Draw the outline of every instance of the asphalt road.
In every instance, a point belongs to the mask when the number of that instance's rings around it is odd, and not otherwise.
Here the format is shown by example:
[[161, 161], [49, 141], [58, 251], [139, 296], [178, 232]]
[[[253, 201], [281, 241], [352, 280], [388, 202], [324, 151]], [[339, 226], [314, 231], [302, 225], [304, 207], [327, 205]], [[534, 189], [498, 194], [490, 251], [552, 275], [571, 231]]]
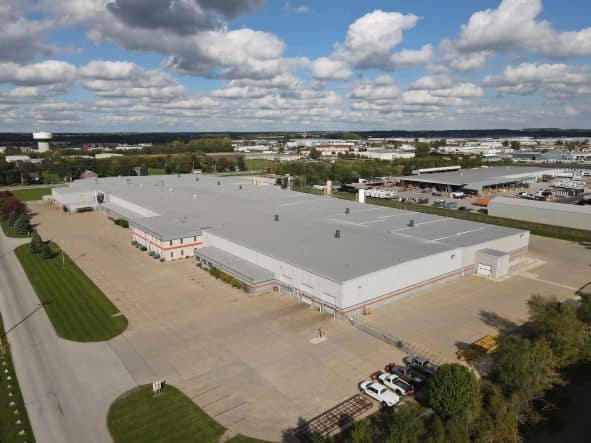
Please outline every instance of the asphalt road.
[[111, 442], [106, 423], [106, 416], [109, 406], [115, 398], [136, 384], [107, 342], [95, 343], [77, 343], [64, 340], [57, 336], [44, 310], [39, 305], [39, 300], [12, 250], [25, 240], [6, 238], [0, 230], [0, 307], [18, 379], [36, 439], [39, 443], [90, 442]]

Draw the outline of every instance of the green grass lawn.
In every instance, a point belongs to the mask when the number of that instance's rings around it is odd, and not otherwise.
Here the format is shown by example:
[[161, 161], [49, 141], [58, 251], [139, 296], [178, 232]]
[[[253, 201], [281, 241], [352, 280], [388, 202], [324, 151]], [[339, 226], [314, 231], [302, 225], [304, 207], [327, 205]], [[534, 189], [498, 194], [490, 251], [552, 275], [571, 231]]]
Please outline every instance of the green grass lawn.
[[[0, 351], [0, 367], [1, 371], [0, 380], [0, 442], [7, 443], [20, 443], [24, 441], [31, 442], [35, 441], [19, 386], [11, 357], [10, 350], [5, 337], [2, 337], [2, 351]], [[0, 332], [4, 335], [5, 332], [1, 316], [0, 319]], [[26, 431], [23, 436], [17, 434], [22, 430]], [[15, 410], [19, 410], [19, 414], [15, 414]], [[11, 380], [7, 380], [10, 375]], [[18, 419], [21, 423], [17, 424]], [[10, 402], [14, 402], [13, 406]]]
[[245, 166], [247, 171], [254, 170], [266, 170], [267, 167], [272, 165], [276, 163], [270, 160], [260, 159], [246, 159], [245, 162]]
[[165, 175], [166, 173], [164, 168], [148, 168], [148, 175]]
[[0, 219], [0, 225], [4, 233], [7, 237], [21, 238], [25, 238], [30, 236], [27, 234], [18, 234], [15, 232], [13, 227], [9, 224], [7, 220], [4, 220]]
[[11, 191], [16, 198], [22, 201], [26, 201], [41, 200], [44, 195], [51, 195], [51, 188], [32, 188], [30, 189], [23, 189], [15, 190]]
[[[61, 254], [49, 259], [42, 259], [40, 255], [31, 254], [29, 243], [16, 248], [15, 253], [42, 303], [46, 303], [44, 307], [58, 335], [66, 339], [82, 342], [91, 342], [108, 340], [118, 335], [127, 328], [127, 319], [121, 315], [113, 317], [119, 311], [85, 274], [78, 267], [65, 253], [63, 269]], [[60, 251], [56, 244], [51, 244], [53, 251]]]
[[43, 171], [42, 170], [41, 175], [44, 181], [44, 183], [60, 183], [63, 181], [61, 177], [58, 174], [49, 172], [50, 171]]
[[[119, 398], [112, 404], [108, 413], [107, 421], [109, 429], [115, 443], [129, 443], [133, 442], [150, 443], [216, 443], [225, 432], [225, 428], [210, 417], [189, 398], [173, 386], [167, 385], [159, 396], [154, 397], [151, 385], [144, 385], [126, 393]], [[266, 443], [262, 441], [238, 435], [228, 441], [232, 443]]]

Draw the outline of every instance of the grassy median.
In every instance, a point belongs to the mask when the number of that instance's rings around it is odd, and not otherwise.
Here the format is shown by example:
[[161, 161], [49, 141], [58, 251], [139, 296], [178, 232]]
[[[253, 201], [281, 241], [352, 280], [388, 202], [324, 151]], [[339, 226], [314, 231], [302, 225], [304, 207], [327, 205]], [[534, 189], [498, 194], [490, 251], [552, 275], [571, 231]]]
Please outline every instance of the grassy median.
[[[8, 344], [5, 336], [5, 332], [1, 316], [0, 317], [0, 329], [2, 346], [0, 348], [0, 442], [7, 443], [35, 442], [25, 406], [16, 376]], [[18, 410], [18, 414], [14, 413]]]
[[[153, 396], [151, 385], [144, 385], [126, 393], [120, 397], [112, 404], [107, 417], [108, 426], [112, 437], [115, 443], [127, 443], [131, 442], [154, 443], [176, 442], [191, 443], [216, 443], [224, 433], [226, 429], [210, 417], [189, 398], [173, 386], [167, 385], [159, 396]], [[227, 441], [231, 443], [266, 443], [262, 441], [239, 435]]]
[[62, 257], [58, 247], [52, 243], [51, 247], [54, 252], [54, 258], [44, 259], [38, 254], [32, 254], [29, 243], [16, 248], [15, 253], [19, 260], [47, 313], [58, 335], [63, 338], [80, 342], [92, 342], [109, 340], [123, 332], [127, 326], [127, 319], [118, 313], [117, 309], [97, 287], [66, 254]]
[[42, 200], [42, 197], [46, 195], [51, 195], [52, 191], [51, 188], [31, 188], [29, 189], [20, 189], [11, 191], [14, 196], [18, 199], [22, 201], [27, 201]]
[[4, 220], [0, 218], [0, 226], [7, 237], [18, 238], [24, 238], [29, 237], [29, 234], [17, 234], [14, 229], [9, 223], [7, 220]]

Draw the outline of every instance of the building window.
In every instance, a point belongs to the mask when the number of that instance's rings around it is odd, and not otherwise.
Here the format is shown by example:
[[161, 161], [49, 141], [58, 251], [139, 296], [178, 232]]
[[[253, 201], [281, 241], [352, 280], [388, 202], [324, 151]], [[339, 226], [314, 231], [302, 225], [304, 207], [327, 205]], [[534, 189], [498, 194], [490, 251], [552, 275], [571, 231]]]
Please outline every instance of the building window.
[[181, 257], [182, 256], [184, 255], [184, 251], [182, 249], [180, 252]]
[[180, 244], [183, 244], [183, 238], [180, 239]]
[[174, 252], [171, 252], [170, 255], [171, 258], [173, 258], [174, 254]]
[[196, 242], [196, 236], [194, 236], [194, 242]]
[[169, 242], [170, 247], [171, 246], [172, 246], [173, 243], [171, 239]]

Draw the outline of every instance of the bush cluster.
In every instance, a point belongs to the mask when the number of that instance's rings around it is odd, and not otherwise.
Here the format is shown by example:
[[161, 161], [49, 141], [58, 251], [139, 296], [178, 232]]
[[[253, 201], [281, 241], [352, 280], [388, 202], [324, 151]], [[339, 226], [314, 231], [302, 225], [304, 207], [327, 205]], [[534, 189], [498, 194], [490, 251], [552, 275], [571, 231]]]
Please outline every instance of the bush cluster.
[[2, 191], [0, 194], [0, 218], [6, 222], [18, 234], [27, 234], [33, 230], [30, 222], [30, 218], [25, 204], [14, 196], [10, 191]]
[[115, 224], [124, 228], [129, 228], [129, 222], [125, 219], [120, 218], [115, 220], [114, 221]]
[[216, 278], [221, 280], [231, 285], [236, 288], [244, 290], [246, 289], [245, 285], [241, 281], [219, 269], [214, 267], [209, 268], [209, 273]]

